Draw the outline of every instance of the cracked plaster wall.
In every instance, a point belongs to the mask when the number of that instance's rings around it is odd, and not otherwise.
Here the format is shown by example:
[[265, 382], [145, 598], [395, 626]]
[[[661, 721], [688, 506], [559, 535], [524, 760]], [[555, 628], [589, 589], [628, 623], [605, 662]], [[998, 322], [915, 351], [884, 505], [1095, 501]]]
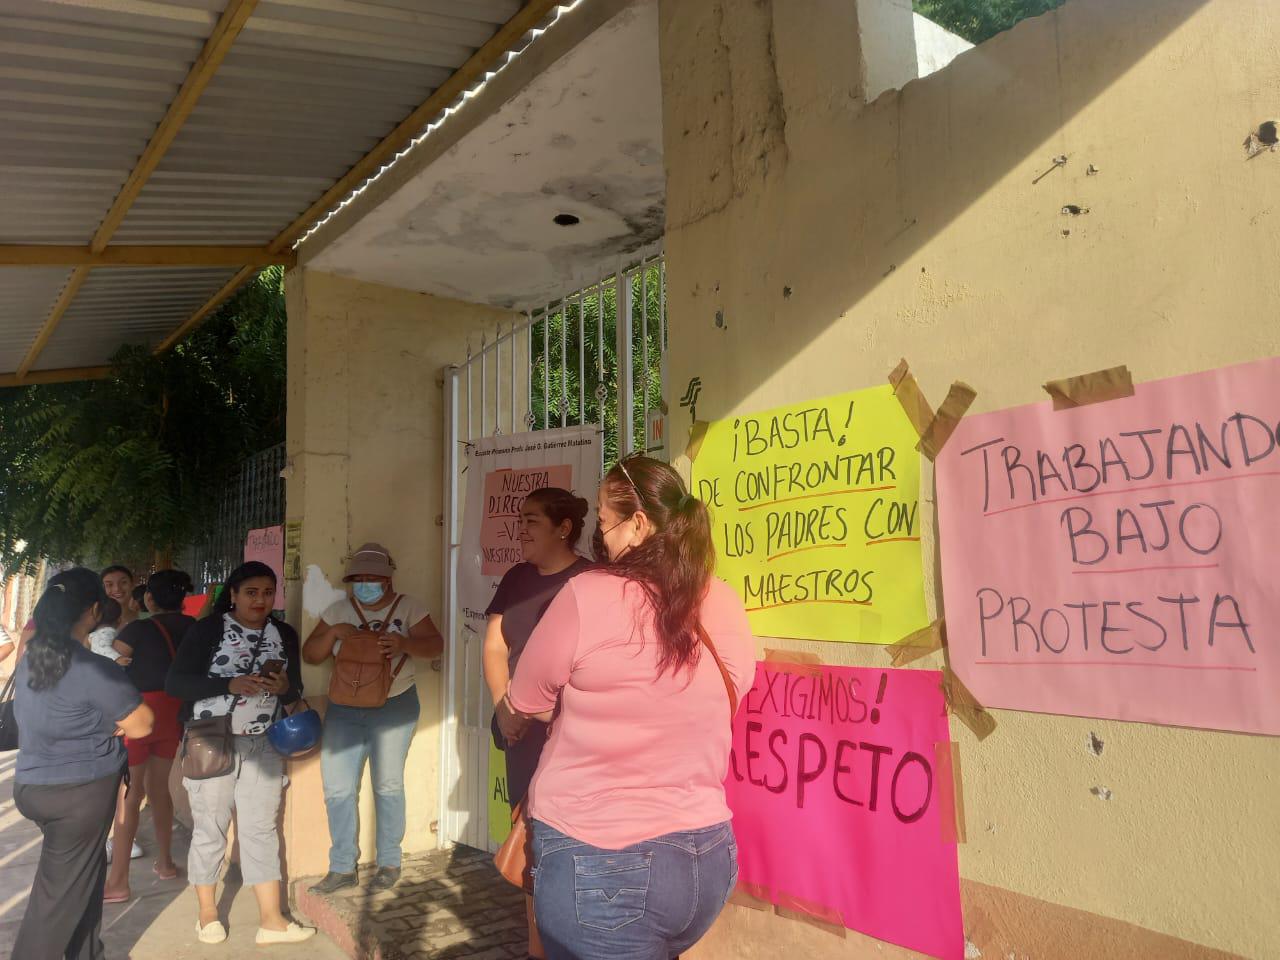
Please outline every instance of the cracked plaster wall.
[[[865, 103], [854, 5], [813, 0], [661, 0], [660, 15], [668, 216], [669, 398], [700, 376], [699, 417], [718, 418], [878, 383], [904, 355], [935, 405], [955, 378], [975, 386], [977, 412], [1040, 400], [1044, 380], [1127, 363], [1140, 381], [1280, 354], [1280, 329], [1269, 306], [1280, 292], [1280, 155], [1266, 151], [1249, 160], [1240, 142], [1280, 105], [1280, 73], [1274, 66], [1280, 7], [1270, 0], [1075, 0], [961, 55], [946, 69]], [[959, 848], [967, 929], [975, 957], [1047, 959], [1280, 957], [1280, 807], [1276, 803], [1280, 739], [996, 710], [999, 728], [981, 744], [954, 719], [953, 736], [961, 745], [968, 842]], [[906, 957], [911, 953], [850, 933], [846, 939], [766, 913], [731, 906], [691, 958]], [[809, 649], [830, 662], [883, 666], [883, 651], [856, 646], [770, 640], [769, 645]], [[923, 532], [929, 604], [935, 610], [940, 597], [931, 510]], [[680, 410], [670, 426], [675, 436], [687, 426]]]

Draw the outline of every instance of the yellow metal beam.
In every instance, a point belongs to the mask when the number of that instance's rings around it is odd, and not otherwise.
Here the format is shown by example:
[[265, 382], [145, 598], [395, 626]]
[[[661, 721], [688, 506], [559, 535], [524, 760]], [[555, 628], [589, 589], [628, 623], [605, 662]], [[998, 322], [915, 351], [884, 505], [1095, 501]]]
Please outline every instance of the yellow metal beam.
[[154, 349], [156, 354], [161, 353], [169, 349], [203, 321], [209, 314], [234, 294], [242, 284], [253, 276], [260, 270], [256, 267], [245, 267], [234, 276], [207, 302]]
[[417, 108], [305, 211], [268, 246], [274, 251], [289, 246], [325, 213], [384, 165], [430, 122], [490, 69], [530, 30], [537, 26], [563, 0], [530, 0]]
[[258, 0], [230, 0], [157, 128], [91, 241], [91, 250], [96, 253], [104, 250], [149, 178], [155, 170], [187, 119], [256, 7]]
[[[267, 251], [280, 252], [288, 248], [318, 219], [384, 165], [432, 120], [504, 56], [530, 30], [537, 26], [561, 0], [530, 0], [418, 107], [268, 245]], [[242, 271], [156, 348], [157, 353], [167, 350], [184, 337], [257, 271], [248, 269]]]
[[50, 384], [104, 378], [110, 373], [110, 366], [66, 368], [48, 370], [32, 371], [22, 377], [17, 373], [0, 374], [0, 388], [41, 384]]
[[49, 339], [89, 273], [88, 266], [80, 266], [75, 268], [36, 337], [24, 360], [15, 374], [18, 382], [25, 382], [25, 378]]
[[[268, 251], [279, 252], [289, 248], [318, 219], [384, 165], [432, 120], [486, 73], [530, 30], [536, 27], [561, 0], [530, 0], [418, 107], [268, 245]], [[242, 283], [257, 272], [253, 268], [242, 271], [158, 346], [156, 352], [167, 350], [189, 333], [214, 309], [231, 296]]]
[[[157, 167], [254, 10], [259, 0], [230, 0], [158, 126], [89, 244], [91, 254], [102, 254], [149, 178]], [[52, 335], [90, 269], [89, 265], [78, 265], [15, 375], [18, 382], [26, 382], [29, 372]]]
[[203, 245], [112, 245], [97, 253], [87, 246], [29, 244], [15, 245], [0, 245], [0, 266], [86, 266], [96, 268], [149, 266], [164, 266], [227, 267], [280, 265], [291, 266], [297, 261], [293, 251], [269, 251], [266, 247]]

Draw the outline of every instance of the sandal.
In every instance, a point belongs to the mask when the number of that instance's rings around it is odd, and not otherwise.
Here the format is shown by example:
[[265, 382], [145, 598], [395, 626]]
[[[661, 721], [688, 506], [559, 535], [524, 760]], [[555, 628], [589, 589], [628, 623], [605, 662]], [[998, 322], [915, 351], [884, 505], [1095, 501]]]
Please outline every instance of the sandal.
[[128, 902], [131, 898], [131, 892], [120, 894], [107, 894], [104, 890], [103, 901], [104, 904], [116, 904]]
[[159, 865], [153, 862], [152, 869], [158, 878], [162, 880], [168, 881], [177, 879], [179, 875], [179, 870], [175, 867], [171, 872], [167, 874], [161, 871]]

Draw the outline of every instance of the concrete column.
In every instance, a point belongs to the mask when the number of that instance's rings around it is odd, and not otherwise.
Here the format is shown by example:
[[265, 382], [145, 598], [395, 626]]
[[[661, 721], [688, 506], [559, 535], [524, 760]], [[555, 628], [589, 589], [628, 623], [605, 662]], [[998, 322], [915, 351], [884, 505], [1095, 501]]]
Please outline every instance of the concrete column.
[[[507, 311], [346, 279], [299, 267], [286, 276], [288, 327], [287, 520], [302, 522], [301, 582], [289, 582], [289, 619], [304, 639], [341, 586], [343, 559], [363, 542], [375, 539], [387, 546], [397, 562], [396, 589], [423, 599], [438, 622], [440, 612], [443, 446], [441, 368], [465, 357], [467, 338], [512, 319]], [[406, 771], [409, 816], [405, 852], [435, 848], [441, 676], [428, 661], [417, 662], [422, 717]], [[292, 764], [285, 822], [286, 855], [293, 878], [326, 870], [328, 841], [318, 757]], [[362, 860], [372, 859], [374, 815], [367, 777], [361, 796]], [[322, 708], [329, 668], [304, 666], [304, 682], [310, 703]]]

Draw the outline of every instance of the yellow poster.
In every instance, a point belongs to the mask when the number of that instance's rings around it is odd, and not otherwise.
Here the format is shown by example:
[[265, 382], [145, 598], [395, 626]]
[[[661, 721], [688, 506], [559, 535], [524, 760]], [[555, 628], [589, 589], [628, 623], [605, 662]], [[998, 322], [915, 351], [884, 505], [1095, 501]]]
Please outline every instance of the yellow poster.
[[496, 747], [489, 736], [488, 787], [488, 827], [490, 840], [498, 847], [505, 841], [511, 826], [506, 774], [505, 753]]
[[889, 384], [711, 423], [693, 466], [695, 493], [711, 510], [718, 572], [744, 599], [755, 635], [762, 636], [889, 644], [926, 625], [920, 541], [918, 437]]

